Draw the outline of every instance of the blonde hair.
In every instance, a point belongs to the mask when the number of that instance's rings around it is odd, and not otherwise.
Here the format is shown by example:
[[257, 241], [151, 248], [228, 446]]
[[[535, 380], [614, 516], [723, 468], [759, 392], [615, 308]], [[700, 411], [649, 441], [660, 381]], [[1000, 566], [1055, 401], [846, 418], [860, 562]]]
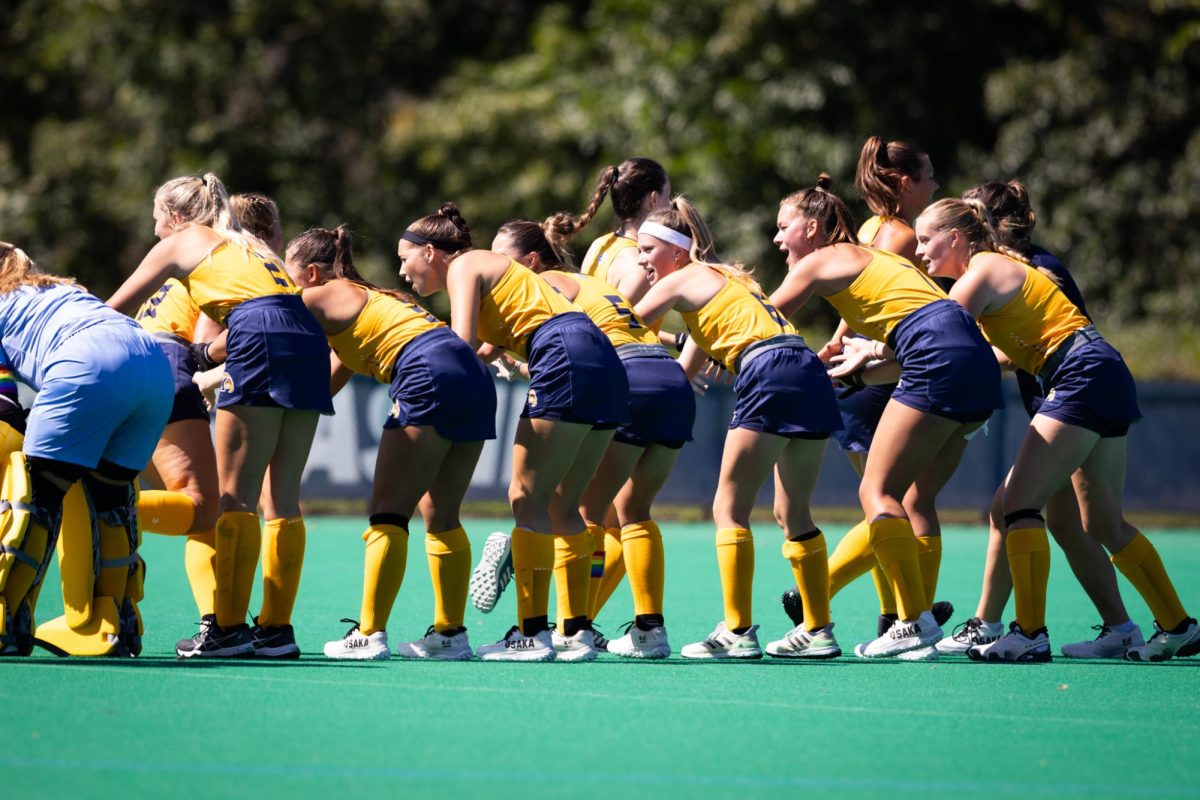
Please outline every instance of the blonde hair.
[[1027, 264], [1028, 260], [1024, 254], [1002, 243], [992, 215], [985, 204], [977, 199], [944, 198], [930, 205], [920, 216], [935, 231], [958, 230], [968, 243], [969, 256], [973, 256], [980, 252], [996, 252]]
[[271, 252], [269, 247], [255, 234], [245, 229], [234, 212], [229, 195], [222, 181], [214, 173], [205, 173], [202, 177], [184, 176], [169, 180], [156, 190], [154, 198], [155, 207], [177, 217], [185, 223], [207, 226], [226, 237], [250, 249]]
[[252, 234], [265, 242], [271, 233], [274, 226], [282, 223], [276, 202], [268, 196], [260, 193], [242, 193], [233, 195], [228, 199], [232, 215], [238, 222], [242, 229]]
[[668, 208], [653, 212], [647, 217], [646, 222], [655, 222], [691, 238], [692, 244], [689, 255], [693, 262], [702, 264], [722, 273], [731, 279], [745, 284], [760, 292], [761, 288], [753, 276], [751, 269], [740, 263], [724, 263], [717, 258], [713, 235], [700, 213], [687, 199], [684, 195], [676, 195]]
[[6, 242], [0, 242], [0, 293], [7, 293], [23, 286], [39, 287], [60, 284], [83, 288], [76, 280], [43, 273], [36, 263], [22, 250], [14, 245]]

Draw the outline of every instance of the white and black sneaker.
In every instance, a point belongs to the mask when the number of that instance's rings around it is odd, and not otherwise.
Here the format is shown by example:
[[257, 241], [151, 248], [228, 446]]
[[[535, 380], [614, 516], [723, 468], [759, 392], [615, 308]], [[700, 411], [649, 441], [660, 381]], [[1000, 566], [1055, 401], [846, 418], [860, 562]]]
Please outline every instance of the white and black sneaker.
[[556, 630], [552, 631], [551, 640], [556, 653], [556, 660], [564, 662], [582, 662], [595, 660], [599, 652], [594, 643], [594, 632], [585, 628], [570, 636], [563, 635]]
[[710, 635], [703, 641], [686, 645], [679, 651], [682, 657], [692, 659], [760, 659], [763, 654], [757, 637], [758, 625], [752, 625], [745, 632], [740, 634], [729, 630], [722, 620]]
[[291, 660], [300, 658], [300, 650], [295, 640], [293, 625], [264, 627], [257, 624], [257, 618], [254, 619], [256, 623], [252, 631], [252, 639], [255, 657], [280, 660]]
[[401, 658], [412, 659], [453, 661], [462, 661], [472, 659], [473, 653], [464, 627], [449, 635], [438, 633], [431, 624], [423, 638], [414, 641], [398, 643], [395, 654]]
[[943, 637], [943, 633], [930, 612], [926, 610], [915, 620], [909, 622], [899, 621], [893, 624], [885, 634], [870, 642], [857, 645], [854, 652], [861, 658], [879, 658], [896, 657], [909, 651], [918, 650], [932, 647]]
[[250, 630], [246, 624], [236, 625], [226, 629], [217, 625], [215, 614], [202, 616], [197, 634], [193, 638], [177, 641], [176, 652], [178, 658], [182, 659], [198, 657], [203, 658], [245, 658], [254, 656], [254, 645]]
[[608, 643], [608, 652], [619, 657], [651, 660], [668, 658], [672, 653], [665, 626], [655, 626], [647, 630], [640, 629], [633, 621], [626, 625], [624, 635]]
[[511, 536], [503, 532], [493, 532], [486, 540], [480, 560], [473, 571], [470, 583], [471, 604], [482, 613], [488, 613], [492, 611], [514, 574], [511, 547]]
[[977, 617], [973, 617], [955, 627], [951, 636], [945, 637], [936, 644], [936, 648], [939, 653], [950, 655], [965, 655], [970, 648], [976, 645], [989, 644], [1004, 635], [1005, 630], [1002, 622], [986, 622]]
[[824, 627], [811, 631], [806, 630], [802, 624], [795, 627], [780, 640], [770, 642], [766, 648], [767, 655], [778, 658], [821, 660], [841, 657], [842, 651], [832, 633], [834, 625], [831, 621]]
[[490, 661], [541, 662], [556, 660], [556, 653], [550, 630], [545, 630], [530, 636], [524, 635], [518, 626], [513, 626], [502, 640], [492, 644], [480, 646], [475, 653], [481, 660]]
[[1029, 634], [1025, 633], [1016, 621], [1012, 621], [1007, 634], [988, 644], [972, 646], [967, 652], [968, 657], [974, 661], [986, 662], [1029, 663], [1045, 663], [1053, 660], [1046, 627], [1041, 628]]
[[1125, 655], [1126, 660], [1157, 662], [1180, 657], [1187, 657], [1200, 653], [1200, 627], [1195, 619], [1187, 618], [1184, 622], [1182, 632], [1176, 633], [1164, 631], [1155, 620], [1154, 624], [1155, 632], [1144, 646], [1132, 648]]
[[1092, 627], [1099, 632], [1095, 639], [1065, 644], [1060, 648], [1062, 655], [1069, 658], [1084, 659], [1123, 659], [1131, 649], [1144, 647], [1145, 641], [1139, 627], [1131, 622], [1127, 622], [1125, 630], [1103, 624]]
[[324, 646], [324, 654], [329, 658], [341, 660], [385, 660], [391, 658], [386, 631], [381, 630], [368, 635], [362, 633], [357, 621], [344, 617], [340, 622], [353, 624], [351, 628], [341, 639], [327, 642]]

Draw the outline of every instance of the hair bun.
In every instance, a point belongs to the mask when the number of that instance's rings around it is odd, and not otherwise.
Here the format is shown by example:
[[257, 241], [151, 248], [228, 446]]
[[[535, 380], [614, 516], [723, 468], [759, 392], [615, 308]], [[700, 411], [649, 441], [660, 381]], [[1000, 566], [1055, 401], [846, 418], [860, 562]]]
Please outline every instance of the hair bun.
[[833, 181], [832, 176], [825, 172], [819, 174], [816, 183], [816, 187], [819, 189], [828, 191], [832, 189], [833, 185]]

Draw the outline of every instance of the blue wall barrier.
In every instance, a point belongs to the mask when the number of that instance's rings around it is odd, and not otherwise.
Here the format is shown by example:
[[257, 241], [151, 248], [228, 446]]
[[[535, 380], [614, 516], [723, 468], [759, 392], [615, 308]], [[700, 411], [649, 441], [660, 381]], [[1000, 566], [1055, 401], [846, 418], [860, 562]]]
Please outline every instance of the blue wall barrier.
[[[1128, 465], [1125, 496], [1127, 508], [1173, 512], [1200, 512], [1200, 416], [1200, 384], [1141, 383], [1138, 396], [1145, 419], [1133, 428], [1128, 438]], [[369, 497], [380, 430], [390, 406], [385, 386], [357, 376], [335, 399], [336, 416], [322, 418], [304, 476], [303, 495], [309, 498]], [[979, 435], [969, 444], [960, 467], [942, 493], [938, 504], [945, 508], [986, 508], [1014, 458], [1029, 421], [1017, 396], [1015, 381], [1004, 381], [1008, 407], [991, 418], [988, 436]], [[693, 441], [684, 447], [670, 479], [659, 496], [662, 502], [709, 507], [715, 490], [725, 430], [732, 412], [733, 394], [727, 386], [714, 386], [699, 402]], [[511, 443], [515, 424], [524, 402], [527, 384], [498, 381], [497, 440], [486, 443], [468, 497], [505, 499], [511, 470]], [[829, 444], [814, 498], [816, 505], [857, 506], [857, 477], [834, 442]], [[759, 498], [769, 504], [772, 489], [769, 481]]]

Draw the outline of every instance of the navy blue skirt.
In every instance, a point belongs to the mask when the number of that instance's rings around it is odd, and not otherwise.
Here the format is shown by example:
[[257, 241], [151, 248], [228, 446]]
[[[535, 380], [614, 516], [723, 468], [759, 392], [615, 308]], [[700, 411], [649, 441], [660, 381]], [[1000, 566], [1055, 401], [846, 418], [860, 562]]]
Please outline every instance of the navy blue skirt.
[[1065, 423], [1090, 430], [1104, 438], [1125, 437], [1131, 425], [1142, 418], [1137, 400], [1136, 385], [1120, 353], [1102, 338], [1084, 343], [1068, 353], [1062, 361], [1050, 374], [1040, 374], [1039, 378], [1047, 393], [1036, 413]]
[[167, 357], [174, 383], [174, 399], [168, 425], [174, 422], [193, 419], [208, 421], [209, 412], [202, 393], [191, 378], [198, 370], [198, 365], [185, 340], [179, 337], [165, 333], [151, 334]]
[[986, 421], [994, 411], [1004, 407], [999, 366], [991, 349], [973, 318], [954, 300], [938, 300], [912, 313], [893, 329], [889, 342], [902, 369], [901, 378], [892, 395], [893, 399], [919, 411], [935, 414], [960, 422]]
[[583, 312], [569, 312], [549, 318], [530, 336], [528, 345], [530, 384], [526, 403], [521, 416], [527, 418], [540, 418], [585, 424], [602, 429], [614, 429], [629, 422], [629, 386], [624, 369], [612, 345], [595, 324]]
[[833, 432], [844, 429], [832, 383], [820, 361], [810, 349], [802, 345], [776, 348], [761, 353], [746, 363], [736, 377], [734, 387], [736, 396], [734, 412], [728, 428], [740, 428], [792, 438], [825, 439]]
[[843, 451], [853, 453], [867, 453], [873, 440], [873, 436], [883, 412], [897, 384], [866, 385], [864, 388], [850, 387], [838, 391], [837, 396], [840, 414], [845, 429], [833, 433], [833, 437]]
[[695, 395], [683, 369], [664, 349], [661, 353], [622, 358], [629, 386], [629, 409], [632, 420], [618, 428], [614, 437], [615, 441], [643, 448], [655, 444], [678, 450], [691, 439], [696, 410]]
[[226, 374], [217, 403], [219, 409], [235, 405], [279, 407], [298, 410], [312, 410], [327, 414], [333, 414], [329, 376], [329, 347], [324, 334], [298, 295], [274, 295], [245, 301], [232, 310], [227, 319], [228, 328]]
[[495, 425], [497, 402], [494, 382], [485, 366], [468, 344], [448, 328], [435, 328], [419, 335], [405, 346], [397, 357], [389, 390], [392, 407], [383, 429], [411, 426], [431, 426], [444, 438], [454, 441], [480, 441], [496, 438]]

